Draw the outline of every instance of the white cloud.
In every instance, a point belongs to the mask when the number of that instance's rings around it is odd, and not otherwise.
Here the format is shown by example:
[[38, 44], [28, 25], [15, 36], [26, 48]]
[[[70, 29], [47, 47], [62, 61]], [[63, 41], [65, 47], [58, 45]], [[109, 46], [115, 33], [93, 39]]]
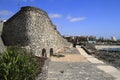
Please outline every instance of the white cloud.
[[57, 14], [49, 14], [50, 18], [61, 18], [62, 16], [63, 15]]
[[73, 18], [69, 15], [68, 14], [67, 19], [70, 19]]
[[74, 18], [72, 18], [71, 17], [70, 22], [73, 22], [82, 21], [86, 19], [85, 17], [78, 17]]
[[86, 19], [86, 17], [72, 17], [69, 15], [68, 14], [67, 19], [71, 22], [75, 22], [82, 21]]
[[13, 14], [13, 12], [11, 11], [5, 10], [1, 10], [0, 13], [1, 16], [5, 16]]

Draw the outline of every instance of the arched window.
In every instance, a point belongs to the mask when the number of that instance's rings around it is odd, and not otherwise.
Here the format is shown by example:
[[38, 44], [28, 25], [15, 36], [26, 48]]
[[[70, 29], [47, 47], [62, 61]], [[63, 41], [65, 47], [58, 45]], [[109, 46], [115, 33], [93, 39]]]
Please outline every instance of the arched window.
[[50, 56], [54, 55], [53, 54], [53, 48], [50, 48]]

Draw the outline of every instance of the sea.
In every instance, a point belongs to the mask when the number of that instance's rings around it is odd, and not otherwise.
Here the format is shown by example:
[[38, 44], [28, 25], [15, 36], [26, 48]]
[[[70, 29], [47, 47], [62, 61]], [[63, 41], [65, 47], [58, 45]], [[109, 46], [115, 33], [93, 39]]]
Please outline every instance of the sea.
[[120, 48], [104, 48], [100, 50], [111, 51], [116, 51], [120, 52]]

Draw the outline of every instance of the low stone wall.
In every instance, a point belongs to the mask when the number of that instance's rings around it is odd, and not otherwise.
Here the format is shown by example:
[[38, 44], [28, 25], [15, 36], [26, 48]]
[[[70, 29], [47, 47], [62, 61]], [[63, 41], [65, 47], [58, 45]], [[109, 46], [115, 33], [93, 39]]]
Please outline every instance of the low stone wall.
[[0, 34], [1, 36], [3, 26], [3, 22], [0, 21]]
[[0, 22], [0, 53], [4, 52], [5, 48], [5, 47], [1, 38], [1, 34], [3, 26], [3, 22]]
[[5, 47], [2, 41], [2, 40], [0, 36], [0, 53], [1, 53], [5, 51]]
[[91, 49], [86, 48], [85, 46], [81, 46], [81, 48], [83, 48], [87, 53], [87, 54], [91, 55], [94, 54], [95, 51]]

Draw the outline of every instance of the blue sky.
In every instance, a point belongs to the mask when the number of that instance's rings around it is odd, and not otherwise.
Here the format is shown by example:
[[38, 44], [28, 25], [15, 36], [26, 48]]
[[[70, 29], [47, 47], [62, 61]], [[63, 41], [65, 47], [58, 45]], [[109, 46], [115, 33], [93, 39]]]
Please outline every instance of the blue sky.
[[34, 6], [42, 9], [46, 11], [50, 17], [52, 21], [56, 26], [57, 24], [57, 28], [62, 35], [85, 35], [83, 36], [91, 35], [99, 37], [102, 36], [108, 38], [112, 37], [110, 36], [116, 36], [114, 37], [120, 38], [120, 0], [1, 0], [0, 3], [0, 19], [7, 19], [9, 18], [18, 11], [20, 10], [20, 7], [25, 6]]

